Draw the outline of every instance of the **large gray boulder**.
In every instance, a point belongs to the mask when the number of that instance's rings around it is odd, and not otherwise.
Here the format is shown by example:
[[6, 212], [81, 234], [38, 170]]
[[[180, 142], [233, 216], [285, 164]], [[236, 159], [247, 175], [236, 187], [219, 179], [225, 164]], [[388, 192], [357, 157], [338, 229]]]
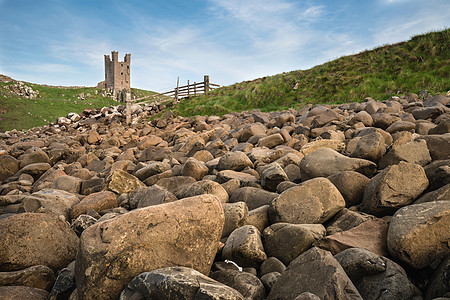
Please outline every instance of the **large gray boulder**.
[[325, 227], [320, 224], [299, 224], [279, 223], [275, 223], [265, 229], [263, 233], [264, 248], [268, 256], [277, 258], [286, 265], [287, 265], [298, 256], [310, 248], [311, 245], [325, 236], [326, 232]]
[[281, 166], [276, 162], [275, 162], [265, 166], [264, 166], [261, 172], [261, 185], [266, 189], [273, 192], [276, 191], [278, 184], [284, 181], [288, 181], [289, 179], [287, 175]]
[[304, 253], [291, 262], [286, 270], [281, 275], [272, 288], [267, 298], [269, 300], [290, 300], [295, 298], [305, 292], [309, 292], [317, 296], [321, 299], [363, 299], [356, 288], [348, 277], [344, 270], [330, 252], [314, 247]]
[[230, 269], [226, 270], [221, 270], [210, 273], [210, 278], [211, 278], [232, 288], [238, 291], [245, 299], [252, 300], [261, 300], [265, 299], [265, 289], [263, 283], [254, 275], [247, 272], [243, 272], [238, 270], [233, 270]]
[[76, 277], [78, 297], [82, 299], [90, 298], [103, 299], [117, 298], [124, 287], [134, 277], [145, 271], [172, 266], [189, 266], [204, 274], [208, 274], [216, 253], [224, 221], [222, 205], [214, 195], [201, 195], [165, 204], [147, 207], [118, 216], [108, 221], [98, 223], [85, 230], [82, 235], [76, 263]]
[[269, 216], [272, 223], [282, 222], [298, 224], [312, 224], [323, 223], [332, 217], [343, 208], [345, 207], [345, 200], [334, 185], [327, 178], [315, 178], [304, 182], [298, 186], [285, 190], [279, 197], [274, 199], [270, 205]]
[[321, 148], [305, 156], [300, 163], [300, 169], [302, 181], [317, 177], [327, 177], [334, 174], [346, 171], [355, 171], [370, 177], [376, 172], [377, 168], [376, 164], [368, 160], [356, 158], [351, 158], [343, 155], [329, 148]]
[[196, 299], [215, 300], [243, 300], [244, 298], [239, 292], [230, 287], [212, 279], [201, 273], [193, 269], [185, 267], [168, 267], [142, 273], [134, 278], [120, 294], [120, 300], [144, 299], [173, 300], [192, 300]]
[[369, 181], [364, 192], [364, 197], [359, 209], [364, 212], [378, 216], [382, 216], [388, 214], [393, 214], [396, 210], [413, 202], [428, 186], [428, 180], [423, 168], [419, 165], [411, 163], [401, 162], [399, 164], [390, 166], [386, 168]]
[[450, 255], [450, 249], [447, 244], [450, 239], [450, 201], [438, 201], [419, 204], [410, 205], [398, 210], [392, 219], [389, 227], [387, 239], [388, 249], [393, 258], [397, 259], [410, 266], [417, 269], [423, 268], [429, 265], [435, 260], [442, 259]]
[[268, 257], [266, 256], [261, 238], [261, 234], [257, 228], [251, 225], [245, 225], [234, 230], [229, 236], [222, 250], [222, 259], [225, 259], [233, 261], [243, 267], [257, 267]]
[[363, 298], [368, 300], [385, 299], [414, 299], [415, 296], [420, 298], [421, 294], [417, 287], [411, 282], [403, 268], [391, 260], [383, 256], [380, 256], [364, 249], [356, 248], [351, 248], [343, 251], [335, 255], [335, 257], [353, 282]]

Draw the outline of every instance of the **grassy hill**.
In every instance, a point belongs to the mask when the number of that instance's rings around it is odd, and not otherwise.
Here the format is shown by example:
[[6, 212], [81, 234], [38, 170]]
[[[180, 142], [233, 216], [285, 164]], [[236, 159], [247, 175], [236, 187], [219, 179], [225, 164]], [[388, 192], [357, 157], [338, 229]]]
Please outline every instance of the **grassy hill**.
[[412, 37], [409, 41], [381, 47], [354, 55], [345, 56], [307, 70], [299, 70], [236, 84], [220, 88], [210, 93], [208, 97], [202, 96], [183, 101], [175, 110], [183, 116], [216, 114], [221, 115], [234, 111], [250, 110], [256, 108], [266, 111], [282, 110], [291, 107], [297, 108], [309, 103], [337, 103], [361, 101], [366, 97], [370, 97], [380, 100], [388, 98], [393, 95], [408, 93], [418, 93], [425, 90], [433, 94], [440, 93], [446, 93], [450, 88], [450, 28], [442, 31], [429, 33]]
[[[89, 107], [100, 108], [104, 106], [116, 105], [121, 104], [107, 96], [102, 96], [101, 90], [93, 87], [58, 87], [41, 85], [23, 82], [25, 86], [29, 87], [34, 91], [39, 92], [35, 98], [31, 99], [18, 95], [11, 90], [11, 86], [18, 84], [15, 80], [8, 82], [0, 82], [0, 130], [5, 131], [15, 129], [27, 129], [47, 124], [55, 121], [57, 117], [65, 116], [70, 112], [81, 113], [84, 109]], [[146, 96], [154, 92], [136, 89], [132, 89], [133, 94], [139, 97]]]

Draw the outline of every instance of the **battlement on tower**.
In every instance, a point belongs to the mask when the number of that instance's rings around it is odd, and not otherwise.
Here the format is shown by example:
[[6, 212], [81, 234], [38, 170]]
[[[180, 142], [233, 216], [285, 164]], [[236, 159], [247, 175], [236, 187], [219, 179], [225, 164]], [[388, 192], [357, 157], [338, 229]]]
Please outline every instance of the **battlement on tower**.
[[124, 90], [130, 91], [130, 72], [131, 54], [126, 54], [124, 57], [124, 61], [118, 61], [118, 51], [112, 51], [111, 55], [104, 55], [105, 67], [105, 81], [98, 84], [98, 88], [99, 87], [112, 90], [116, 93], [120, 92]]

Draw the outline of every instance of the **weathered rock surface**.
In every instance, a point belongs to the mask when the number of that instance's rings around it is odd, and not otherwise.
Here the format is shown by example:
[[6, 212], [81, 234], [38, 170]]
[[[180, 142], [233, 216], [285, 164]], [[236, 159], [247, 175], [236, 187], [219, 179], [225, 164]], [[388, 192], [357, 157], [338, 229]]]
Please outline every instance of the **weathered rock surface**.
[[277, 198], [272, 201], [270, 205], [269, 215], [272, 223], [281, 222], [300, 224], [310, 224], [323, 223], [332, 217], [343, 208], [345, 207], [345, 200], [334, 185], [327, 178], [315, 178], [304, 182], [297, 187], [293, 187], [285, 191]]
[[239, 300], [244, 298], [238, 291], [228, 286], [218, 282], [195, 270], [185, 267], [167, 267], [148, 272], [143, 273], [135, 277], [121, 293], [120, 300], [143, 299], [159, 299], [163, 300], [180, 299], [202, 299]]
[[243, 272], [236, 270], [219, 270], [211, 273], [210, 277], [215, 280], [224, 284], [238, 291], [245, 299], [260, 300], [265, 299], [265, 289], [263, 284], [258, 277], [247, 272]]
[[220, 203], [216, 197], [211, 195], [201, 195], [162, 205], [152, 206], [137, 210], [105, 222], [101, 222], [85, 230], [81, 238], [80, 247], [76, 262], [76, 271], [75, 276], [78, 287], [78, 296], [82, 298], [89, 298], [94, 297], [102, 299], [116, 298], [129, 281], [134, 277], [145, 271], [172, 266], [189, 266], [204, 274], [208, 274], [217, 249], [224, 221], [223, 211]]
[[113, 193], [109, 191], [100, 192], [91, 194], [86, 197], [81, 201], [72, 206], [70, 213], [70, 219], [76, 219], [79, 215], [84, 214], [91, 209], [100, 212], [100, 211], [117, 207], [117, 196]]
[[55, 276], [53, 271], [49, 267], [41, 265], [37, 265], [22, 270], [6, 272], [0, 272], [0, 286], [27, 286], [39, 289], [45, 290], [49, 290], [52, 286], [55, 280]]
[[374, 219], [366, 221], [355, 227], [348, 230], [339, 232], [329, 235], [315, 243], [316, 246], [336, 254], [348, 248], [361, 248], [366, 249], [379, 255], [388, 256], [387, 247], [387, 237], [388, 225], [383, 219]]
[[325, 227], [320, 224], [299, 224], [279, 223], [275, 223], [265, 229], [263, 233], [264, 248], [267, 255], [278, 259], [286, 265], [287, 265], [298, 256], [310, 248], [311, 245], [325, 236], [326, 232]]
[[450, 201], [437, 201], [411, 205], [398, 210], [392, 219], [389, 228], [387, 239], [387, 243], [390, 254], [396, 259], [414, 268], [420, 269], [429, 265], [436, 260], [446, 258], [450, 253], [448, 242], [450, 238]]
[[377, 169], [376, 164], [368, 160], [356, 158], [351, 158], [343, 155], [329, 148], [321, 148], [304, 157], [300, 164], [301, 175], [302, 181], [317, 177], [327, 177], [334, 174], [346, 171], [355, 171], [370, 177], [375, 173]]
[[412, 284], [403, 268], [394, 262], [387, 258], [373, 253], [367, 250], [358, 248], [351, 248], [343, 251], [335, 255], [335, 257], [349, 276], [364, 299], [411, 299], [422, 296], [417, 287]]
[[267, 299], [293, 299], [305, 292], [309, 292], [317, 296], [321, 299], [363, 299], [338, 262], [331, 254], [330, 252], [316, 248], [311, 248], [291, 262], [287, 269], [285, 270], [274, 285]]
[[251, 225], [246, 225], [241, 227], [240, 227], [233, 231], [228, 238], [222, 250], [222, 258], [233, 261], [239, 265], [245, 267], [257, 267], [267, 258], [261, 238], [261, 234], [257, 228]]
[[368, 183], [364, 192], [363, 200], [360, 206], [361, 211], [380, 216], [388, 214], [393, 214], [396, 210], [413, 202], [428, 186], [428, 180], [422, 167], [412, 163], [400, 162], [399, 164], [388, 167], [371, 179]]
[[[423, 91], [420, 96], [411, 94], [382, 101], [367, 98], [361, 103], [346, 103], [338, 105], [307, 105], [299, 110], [263, 113], [258, 110], [215, 116], [180, 117], [167, 110], [163, 117], [150, 121], [148, 117], [173, 104], [131, 105], [131, 125], [125, 124], [126, 106], [87, 109], [81, 113], [58, 118], [54, 123], [24, 131], [14, 130], [0, 133], [0, 223], [33, 212], [66, 222], [67, 232], [56, 242], [48, 242], [60, 225], [43, 230], [41, 221], [14, 227], [15, 241], [0, 247], [10, 247], [10, 254], [0, 256], [0, 260], [20, 257], [14, 263], [37, 252], [42, 257], [61, 258], [68, 250], [45, 250], [52, 245], [69, 245], [68, 236], [93, 236], [90, 232], [103, 228], [105, 238], [91, 267], [75, 269], [73, 257], [52, 268], [58, 278], [48, 299], [67, 299], [75, 288], [74, 298], [85, 289], [85, 280], [74, 281], [74, 277], [98, 276], [105, 282], [113, 282], [123, 275], [114, 289], [91, 297], [117, 298], [120, 291], [133, 277], [150, 270], [143, 268], [130, 275], [136, 261], [146, 262], [149, 257], [164, 259], [168, 266], [210, 265], [214, 257], [214, 271], [224, 270], [245, 271], [244, 278], [258, 277], [269, 294], [282, 277], [288, 282], [284, 264], [274, 256], [264, 260], [264, 255], [274, 249], [281, 250], [286, 263], [307, 253], [311, 246], [307, 229], [320, 227], [320, 238], [327, 231], [323, 247], [340, 253], [364, 247], [385, 255], [386, 234], [382, 235], [380, 216], [388, 224], [399, 240], [390, 252], [393, 267], [376, 274], [367, 269], [355, 254], [346, 265], [359, 266], [361, 273], [353, 280], [355, 284], [364, 278], [365, 285], [360, 286], [364, 299], [375, 295], [389, 299], [420, 298], [406, 277], [411, 278], [427, 299], [449, 296], [445, 281], [447, 267], [436, 267], [448, 254], [445, 208], [440, 204], [449, 200], [450, 167], [449, 96], [432, 97]], [[158, 231], [162, 223], [133, 223], [129, 219], [140, 211], [157, 210], [170, 204], [178, 214], [173, 221], [187, 215], [204, 217], [188, 226], [174, 224], [167, 232]], [[188, 251], [183, 250], [187, 239], [202, 238], [204, 232], [210, 232], [209, 218], [224, 209], [224, 216], [216, 218], [217, 235], [204, 252], [194, 247]], [[194, 212], [183, 207], [184, 198], [196, 195], [220, 198], [212, 212], [201, 214], [208, 206], [199, 205]], [[294, 229], [285, 233], [281, 228], [257, 247], [246, 247], [262, 236], [244, 231], [251, 224], [261, 233], [283, 226]], [[30, 231], [42, 230], [46, 235], [35, 234], [45, 249], [29, 251], [27, 246], [38, 243], [34, 238], [30, 244], [24, 240]], [[319, 290], [291, 295], [289, 299], [324, 299]], [[428, 205], [408, 217], [390, 216], [397, 212], [419, 205]], [[199, 297], [231, 297], [225, 292], [215, 296], [211, 291], [217, 288], [215, 284]], [[235, 257], [226, 258], [221, 255], [230, 248], [237, 250]], [[244, 243], [235, 238], [227, 240], [227, 236], [241, 231]], [[190, 252], [197, 263], [180, 263]], [[155, 220], [163, 220], [165, 211], [150, 215]], [[29, 266], [21, 266], [16, 270], [3, 273], [27, 272]], [[330, 283], [321, 278], [320, 289], [326, 291]], [[318, 269], [314, 267], [299, 276], [310, 276]], [[219, 218], [226, 221], [222, 230], [218, 230]], [[406, 276], [394, 263], [405, 266]], [[152, 247], [142, 241], [143, 237], [152, 241]], [[85, 263], [79, 258], [77, 265]]]
[[55, 270], [61, 269], [75, 259], [79, 240], [75, 233], [68, 227], [70, 226], [53, 215], [42, 213], [21, 213], [4, 219], [0, 219], [0, 232], [2, 232], [2, 242], [0, 245], [0, 271], [7, 271], [19, 270], [37, 265], [43, 265]]

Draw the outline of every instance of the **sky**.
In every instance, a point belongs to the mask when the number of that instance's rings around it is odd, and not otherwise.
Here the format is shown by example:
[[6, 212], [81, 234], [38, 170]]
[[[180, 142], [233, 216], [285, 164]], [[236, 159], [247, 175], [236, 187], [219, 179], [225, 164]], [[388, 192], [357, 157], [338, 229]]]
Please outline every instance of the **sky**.
[[104, 55], [118, 50], [120, 62], [126, 53], [131, 53], [131, 87], [161, 92], [175, 88], [179, 76], [181, 84], [203, 81], [203, 75], [209, 75], [211, 83], [226, 85], [295, 70], [304, 70], [345, 55], [353, 54], [387, 44], [405, 41], [415, 35], [450, 27], [450, 0], [225, 0], [131, 0], [127, 1], [109, 0], [0, 0], [0, 73], [18, 80], [42, 84], [72, 86], [94, 86], [104, 79]]

